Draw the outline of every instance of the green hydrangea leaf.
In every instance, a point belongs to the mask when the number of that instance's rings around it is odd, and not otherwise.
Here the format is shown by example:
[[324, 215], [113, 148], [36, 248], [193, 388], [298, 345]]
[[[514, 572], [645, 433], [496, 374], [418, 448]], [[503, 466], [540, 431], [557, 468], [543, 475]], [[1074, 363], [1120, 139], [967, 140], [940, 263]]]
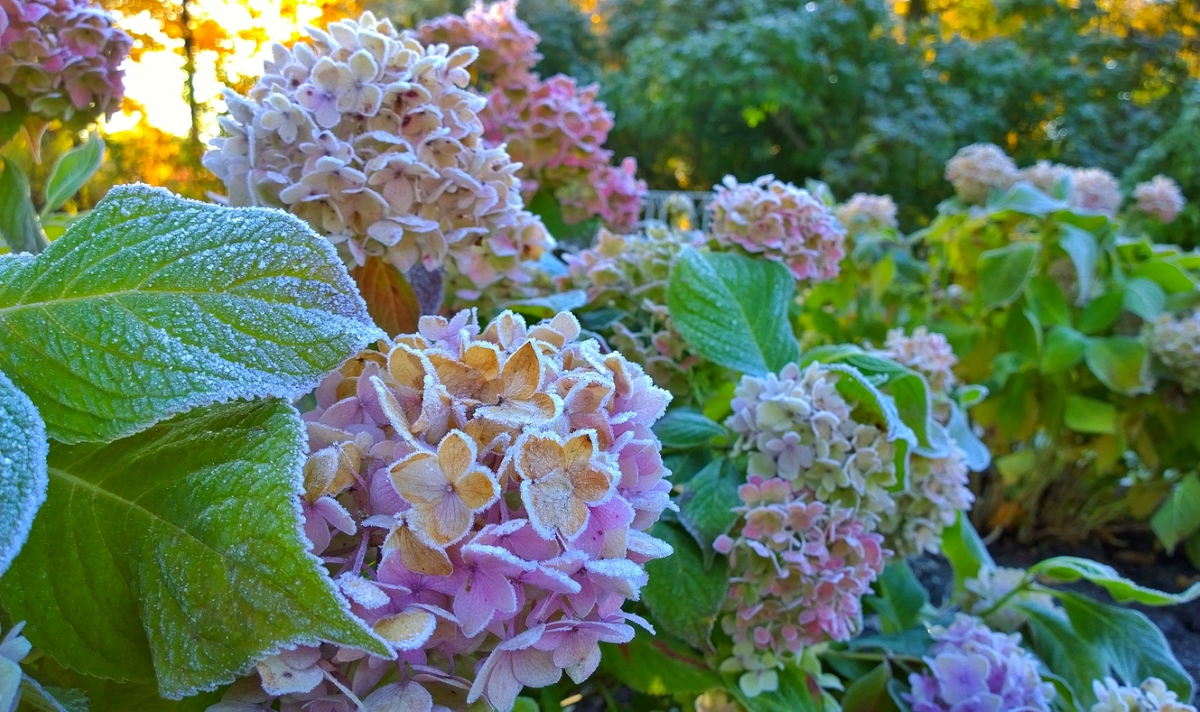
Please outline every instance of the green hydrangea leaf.
[[352, 614], [302, 536], [299, 503], [306, 434], [295, 408], [274, 399], [212, 406], [157, 425], [137, 435], [108, 444], [54, 445], [49, 455], [49, 493], [24, 548], [0, 583], [0, 601], [12, 619], [28, 621], [24, 632], [33, 644], [64, 666], [89, 676], [157, 686], [164, 698], [176, 699], [229, 682], [259, 659], [286, 645], [329, 641], [386, 655], [389, 648]]
[[383, 333], [370, 322], [364, 303], [330, 244], [293, 216], [263, 208], [232, 209], [183, 199], [162, 190], [139, 185], [114, 188], [96, 208], [35, 259], [0, 258], [0, 366], [39, 408], [51, 438], [67, 442], [113, 440], [195, 407], [244, 397], [296, 397], [314, 388], [322, 375]]
[[602, 668], [622, 682], [637, 691], [652, 695], [691, 694], [700, 694], [710, 689], [723, 686], [723, 679], [707, 665], [703, 658], [687, 647], [638, 629], [630, 642], [618, 645], [602, 645]]
[[669, 557], [647, 562], [648, 582], [642, 592], [642, 599], [650, 610], [658, 630], [676, 636], [698, 648], [705, 649], [710, 648], [709, 637], [727, 593], [728, 585], [728, 572], [724, 557], [718, 557], [710, 568], [705, 566], [703, 554], [691, 536], [677, 525], [661, 520], [651, 529], [651, 534], [672, 546], [675, 552]]
[[1200, 476], [1193, 471], [1173, 486], [1170, 494], [1150, 519], [1150, 526], [1167, 550], [1168, 554], [1172, 554], [1179, 543], [1195, 533], [1200, 532]]
[[102, 164], [105, 152], [105, 141], [97, 134], [91, 134], [85, 143], [66, 152], [59, 157], [47, 182], [44, 203], [41, 213], [43, 217], [55, 211], [71, 199], [96, 172]]
[[699, 354], [711, 361], [744, 373], [761, 376], [781, 369], [798, 358], [798, 346], [788, 318], [788, 310], [795, 291], [795, 283], [791, 275], [782, 264], [765, 260], [756, 260], [738, 254], [704, 253], [685, 247], [672, 268], [667, 297], [669, 311], [680, 334]]
[[1102, 587], [1119, 603], [1137, 603], [1153, 606], [1179, 605], [1200, 599], [1200, 583], [1194, 584], [1183, 592], [1173, 594], [1142, 586], [1122, 576], [1110, 566], [1079, 557], [1059, 556], [1046, 559], [1029, 568], [1029, 574], [1044, 577], [1060, 583], [1071, 583], [1083, 579]]
[[1028, 282], [1034, 274], [1040, 245], [1032, 242], [1014, 242], [1004, 247], [986, 251], [980, 255], [978, 265], [980, 285], [979, 294], [982, 308], [986, 310], [1010, 304], [1022, 294]]
[[680, 521], [700, 546], [706, 565], [710, 564], [715, 555], [713, 544], [718, 537], [727, 533], [737, 520], [738, 515], [732, 508], [742, 505], [737, 488], [745, 481], [729, 459], [721, 458], [710, 463], [685, 484], [683, 493], [678, 498]]
[[4, 373], [0, 371], [0, 576], [4, 573], [25, 542], [37, 511], [45, 499], [47, 486], [46, 461], [48, 448], [44, 423], [29, 398], [12, 384]]
[[709, 445], [715, 438], [728, 438], [729, 432], [724, 426], [710, 419], [701, 412], [688, 408], [677, 408], [671, 410], [653, 426], [654, 433], [666, 448], [687, 449]]
[[994, 566], [995, 562], [967, 516], [960, 511], [954, 524], [944, 530], [942, 545], [943, 554], [948, 560], [953, 570], [955, 582], [954, 589], [956, 595], [961, 595], [965, 590], [966, 581], [977, 576], [980, 569], [985, 566]]

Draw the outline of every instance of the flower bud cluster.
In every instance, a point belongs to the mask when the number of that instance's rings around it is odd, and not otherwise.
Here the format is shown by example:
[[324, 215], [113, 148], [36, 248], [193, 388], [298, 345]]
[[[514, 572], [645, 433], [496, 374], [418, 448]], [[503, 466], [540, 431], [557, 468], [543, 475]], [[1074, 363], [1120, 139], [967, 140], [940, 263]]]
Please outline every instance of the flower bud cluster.
[[1171, 223], [1182, 210], [1185, 204], [1185, 200], [1179, 185], [1169, 177], [1162, 175], [1156, 175], [1150, 181], [1137, 184], [1133, 192], [1133, 196], [1140, 211], [1164, 223]]
[[1179, 700], [1177, 695], [1166, 687], [1162, 680], [1152, 677], [1147, 679], [1137, 687], [1121, 685], [1111, 677], [1106, 677], [1103, 681], [1095, 680], [1092, 684], [1094, 693], [1098, 701], [1091, 708], [1091, 712], [1198, 712], [1196, 707]]
[[898, 228], [897, 214], [899, 210], [890, 195], [881, 196], [862, 193], [857, 193], [844, 203], [838, 206], [835, 212], [838, 220], [851, 234], [878, 229]]
[[716, 196], [708, 206], [711, 216], [710, 229], [717, 241], [724, 246], [737, 246], [754, 255], [784, 264], [797, 280], [822, 281], [837, 277], [840, 260], [845, 256], [844, 244], [845, 230], [824, 203], [805, 190], [765, 175], [748, 184], [739, 184], [733, 176], [726, 176], [721, 185], [715, 186]]
[[[30, 113], [44, 120], [69, 120], [80, 117], [90, 121], [99, 116], [111, 116], [120, 106], [124, 94], [123, 71], [119, 68], [133, 47], [131, 36], [115, 26], [112, 16], [87, 0], [0, 0], [0, 88], [25, 101]], [[0, 113], [8, 113], [13, 107], [4, 92], [0, 92]]]
[[502, 277], [523, 280], [522, 261], [537, 259], [553, 242], [538, 219], [524, 209], [516, 173], [519, 167], [502, 148], [486, 145], [479, 115], [486, 101], [465, 89], [477, 50], [469, 46], [450, 52], [445, 45], [424, 46], [411, 33], [398, 33], [390, 22], [365, 13], [359, 21], [332, 22], [327, 32], [309, 28], [310, 41], [289, 49], [277, 43], [263, 75], [246, 97], [225, 92], [230, 114], [221, 120], [223, 135], [215, 140], [203, 163], [227, 184], [231, 204], [280, 206], [297, 214], [334, 242], [348, 265], [362, 265], [369, 256], [382, 256], [403, 273], [419, 263], [431, 272], [448, 263], [482, 287]]
[[1195, 311], [1190, 314], [1182, 316], [1167, 314], [1160, 315], [1157, 321], [1147, 325], [1145, 334], [1149, 349], [1156, 359], [1185, 392], [1190, 393], [1200, 391], [1200, 311]]
[[[628, 642], [640, 617], [622, 611], [623, 602], [636, 599], [647, 578], [643, 563], [670, 554], [671, 547], [645, 533], [671, 501], [659, 444], [650, 427], [664, 411], [670, 396], [619, 354], [602, 354], [596, 341], [577, 342], [579, 323], [567, 312], [531, 328], [509, 311], [480, 330], [471, 311], [450, 319], [422, 317], [419, 334], [401, 335], [377, 351], [363, 351], [316, 389], [317, 408], [306, 414], [310, 447], [302, 506], [314, 552], [342, 571], [335, 578], [359, 615], [395, 648], [390, 660], [331, 645], [267, 659], [258, 665], [260, 692], [284, 696], [287, 704], [320, 698], [350, 704], [341, 687], [361, 699], [372, 694], [411, 695], [415, 706], [387, 708], [429, 710], [435, 703], [456, 707], [482, 699], [499, 710], [510, 710], [522, 686], [541, 687], [558, 681], [564, 671], [579, 683], [597, 669], [600, 642]], [[315, 669], [288, 677], [294, 685], [282, 685], [277, 670]]]
[[934, 627], [930, 632], [934, 644], [924, 659], [929, 670], [909, 675], [911, 692], [903, 694], [914, 712], [949, 712], [953, 710], [1024, 710], [1031, 712], [1049, 711], [1055, 692], [1052, 685], [1041, 680], [1037, 658], [1020, 646], [1020, 635], [993, 632], [976, 619], [960, 614], [949, 627]]

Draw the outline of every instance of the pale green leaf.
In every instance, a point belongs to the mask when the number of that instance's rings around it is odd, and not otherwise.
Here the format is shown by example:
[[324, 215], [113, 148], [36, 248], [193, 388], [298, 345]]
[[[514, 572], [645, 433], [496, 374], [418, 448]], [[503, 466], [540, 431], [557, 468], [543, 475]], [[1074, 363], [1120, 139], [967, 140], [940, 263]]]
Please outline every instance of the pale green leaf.
[[1194, 291], [1197, 287], [1196, 282], [1187, 271], [1173, 261], [1159, 258], [1147, 261], [1134, 270], [1131, 276], [1153, 280], [1165, 291], [1171, 293], [1181, 293]]
[[1096, 276], [1096, 269], [1099, 258], [1099, 248], [1095, 234], [1063, 221], [1060, 225], [1062, 232], [1058, 245], [1067, 253], [1075, 268], [1077, 276], [1078, 291], [1077, 304], [1086, 304], [1091, 296], [1091, 288]]
[[706, 649], [710, 648], [709, 637], [728, 591], [728, 572], [724, 557], [717, 557], [712, 566], [706, 568], [703, 555], [696, 543], [688, 533], [672, 523], [661, 521], [651, 529], [651, 534], [672, 546], [675, 551], [671, 556], [645, 563], [648, 581], [642, 592], [642, 599], [652, 614], [658, 630], [675, 636], [698, 648]]
[[987, 206], [989, 215], [995, 215], [1009, 211], [1034, 216], [1043, 216], [1049, 213], [1066, 208], [1068, 203], [1056, 199], [1027, 182], [1023, 181], [1018, 181], [1002, 194], [993, 193], [994, 200], [989, 200]]
[[878, 595], [865, 599], [880, 616], [882, 632], [886, 634], [898, 633], [914, 626], [919, 622], [921, 612], [929, 601], [928, 596], [905, 559], [895, 559], [886, 566], [882, 574], [873, 584], [873, 589]]
[[1097, 335], [1108, 329], [1120, 315], [1123, 306], [1124, 298], [1123, 290], [1106, 293], [1089, 302], [1084, 306], [1077, 324], [1079, 331], [1087, 335]]
[[1058, 284], [1046, 277], [1038, 276], [1032, 279], [1025, 293], [1026, 300], [1034, 311], [1038, 321], [1047, 326], [1071, 326], [1071, 312], [1070, 307]]
[[1127, 310], [1147, 321], [1154, 321], [1164, 309], [1166, 304], [1166, 294], [1162, 287], [1152, 280], [1144, 278], [1136, 278], [1129, 281], [1125, 286], [1123, 302], [1123, 307]]
[[41, 213], [43, 217], [57, 210], [75, 195], [100, 167], [103, 161], [105, 150], [105, 141], [97, 134], [92, 134], [85, 143], [62, 154], [56, 163], [46, 184], [44, 204]]
[[1124, 394], [1134, 394], [1149, 391], [1147, 353], [1146, 346], [1137, 339], [1125, 337], [1108, 337], [1089, 339], [1085, 351], [1085, 360], [1089, 368], [1096, 377], [1111, 390]]
[[1136, 603], [1153, 606], [1179, 605], [1200, 599], [1200, 583], [1194, 584], [1185, 591], [1173, 594], [1142, 586], [1122, 576], [1110, 566], [1079, 557], [1059, 556], [1042, 560], [1028, 569], [1029, 574], [1040, 576], [1062, 583], [1072, 583], [1082, 579], [1104, 588], [1118, 603]]
[[710, 419], [701, 412], [687, 408], [677, 408], [667, 412], [665, 416], [653, 425], [653, 431], [666, 448], [692, 448], [708, 444], [715, 438], [728, 436], [729, 432], [724, 426]]
[[1200, 477], [1194, 471], [1174, 485], [1170, 494], [1150, 519], [1150, 525], [1170, 555], [1179, 543], [1200, 530]]
[[4, 573], [25, 542], [37, 511], [45, 499], [47, 486], [46, 462], [48, 445], [43, 422], [29, 398], [14, 386], [4, 373], [0, 371], [0, 576]]
[[738, 516], [732, 509], [743, 504], [738, 495], [738, 488], [744, 481], [728, 459], [722, 458], [709, 464], [684, 485], [684, 490], [678, 499], [680, 521], [700, 546], [706, 563], [710, 562], [714, 554], [713, 543], [721, 534], [726, 534], [736, 521]]
[[1074, 366], [1083, 360], [1088, 338], [1068, 326], [1055, 325], [1047, 332], [1040, 367], [1043, 372], [1049, 374], [1058, 373]]
[[1065, 403], [1064, 422], [1067, 427], [1079, 433], [1092, 434], [1116, 434], [1118, 426], [1116, 408], [1111, 404], [1106, 402], [1075, 395], [1068, 395]]
[[1014, 242], [1004, 247], [986, 251], [980, 255], [978, 267], [980, 284], [979, 294], [983, 309], [990, 309], [1010, 304], [1020, 296], [1029, 280], [1034, 274], [1040, 244], [1029, 242]]
[[22, 704], [40, 712], [88, 712], [89, 707], [87, 695], [79, 690], [50, 687], [44, 687], [34, 679], [26, 675], [21, 682]]
[[855, 680], [847, 689], [842, 699], [841, 704], [843, 712], [888, 712], [897, 709], [890, 697], [888, 691], [888, 684], [892, 679], [890, 662], [884, 661], [874, 668], [870, 673]]
[[703, 253], [684, 247], [671, 270], [667, 299], [669, 311], [680, 334], [704, 358], [744, 373], [760, 375], [781, 370], [786, 364], [798, 360], [798, 348], [788, 317], [788, 311], [795, 289], [794, 279], [784, 266], [772, 261], [752, 259], [738, 254]]
[[48, 243], [39, 221], [32, 202], [28, 178], [14, 161], [0, 157], [0, 235], [14, 254], [24, 252], [36, 254], [44, 250]]
[[976, 577], [981, 567], [996, 565], [965, 513], [959, 512], [956, 522], [943, 531], [942, 551], [944, 556], [949, 560], [954, 574], [956, 595], [965, 591], [965, 581]]
[[302, 536], [298, 501], [307, 434], [294, 408], [278, 400], [224, 404], [196, 411], [110, 444], [55, 445], [49, 456], [49, 497], [38, 515], [25, 548], [0, 583], [0, 602], [13, 619], [28, 621], [24, 632], [33, 644], [60, 663], [86, 675], [144, 684], [156, 681], [162, 696], [175, 699], [231, 681], [258, 660], [285, 645], [329, 641], [386, 655], [389, 649], [352, 614]]
[[602, 669], [622, 682], [637, 691], [652, 695], [689, 694], [700, 694], [710, 689], [723, 686], [723, 679], [705, 663], [704, 659], [685, 646], [674, 643], [662, 636], [657, 637], [639, 628], [631, 642], [619, 645], [602, 644]]
[[956, 403], [950, 402], [950, 417], [946, 429], [948, 435], [965, 454], [965, 463], [970, 471], [981, 472], [987, 469], [991, 461], [991, 454], [985, 443], [975, 434], [962, 408]]
[[330, 243], [297, 219], [282, 212], [255, 208], [233, 209], [183, 199], [143, 185], [114, 188], [97, 207], [36, 259], [0, 259], [0, 366], [37, 405], [52, 437], [61, 441], [110, 440], [141, 430], [154, 422], [201, 405], [258, 396], [297, 397], [314, 388], [322, 376], [382, 333], [371, 324], [364, 304]]

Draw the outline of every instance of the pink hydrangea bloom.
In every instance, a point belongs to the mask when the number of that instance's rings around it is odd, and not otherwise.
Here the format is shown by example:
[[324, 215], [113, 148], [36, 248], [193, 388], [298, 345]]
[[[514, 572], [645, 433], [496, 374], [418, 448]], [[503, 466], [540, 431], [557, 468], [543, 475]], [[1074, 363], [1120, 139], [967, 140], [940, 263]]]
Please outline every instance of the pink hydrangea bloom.
[[[389, 660], [327, 645], [320, 649], [321, 686], [285, 694], [285, 702], [311, 700], [315, 689], [326, 699], [350, 706], [347, 690], [359, 698], [378, 693], [380, 680], [420, 686], [428, 696], [405, 687], [393, 691], [431, 702], [455, 708], [482, 698], [499, 710], [510, 710], [521, 687], [554, 684], [564, 672], [578, 682], [588, 677], [599, 663], [599, 642], [628, 642], [641, 619], [621, 609], [626, 600], [636, 600], [647, 578], [643, 563], [670, 554], [671, 547], [645, 533], [670, 504], [667, 475], [651, 425], [663, 414], [670, 396], [619, 354], [603, 354], [595, 341], [578, 342], [579, 324], [568, 312], [532, 327], [508, 311], [481, 330], [472, 311], [451, 318], [423, 317], [417, 334], [401, 335], [377, 351], [364, 351], [316, 388], [317, 408], [305, 414], [311, 452], [305, 472], [305, 502], [328, 503], [304, 507], [307, 533], [359, 615], [394, 646]], [[446, 702], [457, 689], [459, 703]]]
[[503, 278], [527, 280], [521, 263], [537, 258], [554, 243], [539, 219], [524, 209], [515, 164], [503, 148], [486, 144], [479, 115], [486, 101], [465, 89], [477, 51], [472, 46], [449, 52], [444, 45], [426, 47], [410, 33], [398, 33], [390, 22], [365, 13], [359, 21], [348, 20], [332, 23], [326, 32], [310, 28], [311, 41], [289, 49], [276, 43], [263, 75], [246, 98], [227, 90], [228, 116], [222, 118], [223, 136], [216, 138], [203, 163], [227, 184], [231, 204], [283, 207], [298, 215], [334, 242], [348, 265], [362, 265], [369, 256], [382, 256], [404, 273], [419, 263], [429, 272], [448, 264], [481, 288]]
[[1037, 658], [1020, 646], [1020, 634], [994, 633], [976, 619], [960, 614], [949, 627], [936, 627], [930, 632], [935, 642], [925, 659], [928, 671], [909, 675], [911, 693], [905, 693], [905, 698], [911, 705], [914, 712], [962, 712], [987, 710], [1021, 712], [1049, 712], [1055, 692], [1053, 686], [1040, 679]]
[[[100, 115], [109, 116], [119, 108], [124, 94], [122, 63], [132, 49], [132, 38], [115, 26], [112, 16], [86, 0], [0, 0], [0, 86], [28, 103], [30, 112], [48, 120], [69, 120], [79, 115], [91, 120]], [[9, 100], [0, 92], [0, 113], [10, 111]]]
[[956, 382], [952, 369], [959, 362], [944, 334], [929, 332], [926, 327], [921, 326], [914, 329], [910, 336], [905, 335], [903, 329], [893, 329], [888, 332], [884, 347], [879, 353], [903, 365], [910, 367], [923, 375], [934, 393], [940, 395], [948, 394]]
[[1068, 202], [1075, 208], [1110, 216], [1115, 216], [1121, 205], [1122, 199], [1119, 182], [1110, 172], [1099, 168], [1075, 168], [1070, 171], [1071, 187]]
[[452, 47], [476, 46], [481, 54], [471, 69], [477, 74], [476, 83], [491, 87], [521, 87], [533, 82], [532, 68], [543, 58], [535, 49], [541, 37], [516, 15], [517, 0], [501, 0], [486, 6], [479, 0], [462, 16], [450, 14], [422, 23], [417, 30], [424, 44], [446, 44]]
[[886, 515], [880, 525], [880, 531], [886, 535], [885, 544], [899, 556], [915, 555], [923, 552], [940, 553], [943, 530], [954, 524], [960, 512], [969, 511], [975, 498], [969, 487], [968, 469], [963, 451], [952, 442], [949, 455], [935, 459], [911, 454], [909, 462], [909, 486], [894, 495], [896, 506], [894, 511]]
[[837, 276], [841, 259], [845, 256], [844, 246], [845, 230], [826, 206], [807, 191], [777, 180], [767, 174], [748, 184], [740, 184], [731, 176], [725, 177], [708, 209], [711, 214], [710, 230], [721, 245], [740, 247], [748, 252], [786, 265], [797, 280], [823, 281]]
[[569, 222], [578, 222], [592, 216], [599, 216], [605, 224], [618, 231], [632, 231], [636, 225], [641, 207], [641, 199], [647, 191], [647, 182], [636, 178], [637, 164], [633, 157], [625, 157], [619, 167], [604, 165], [588, 171], [585, 179], [567, 183], [555, 193], [563, 207], [564, 218]]
[[871, 582], [882, 572], [885, 556], [881, 536], [871, 532], [871, 525], [850, 508], [822, 503], [802, 482], [753, 475], [737, 490], [743, 504], [733, 510], [741, 516], [733, 534], [721, 537], [715, 545], [719, 552], [728, 554], [731, 573], [730, 593], [722, 626], [737, 643], [749, 643], [776, 656], [827, 640], [847, 640], [862, 629], [861, 597], [869, 591]]
[[1155, 175], [1152, 180], [1138, 184], [1135, 188], [1133, 195], [1139, 209], [1144, 213], [1165, 223], [1170, 223], [1176, 218], [1185, 205], [1185, 200], [1179, 185], [1169, 177], [1162, 175]]
[[992, 190], [1007, 191], [1018, 179], [1017, 167], [1010, 157], [1000, 148], [993, 144], [981, 143], [966, 146], [959, 150], [947, 163], [945, 177], [954, 187], [957, 194], [963, 201], [973, 204], [983, 204]]
[[1019, 170], [1018, 178], [1032, 184], [1044, 193], [1050, 194], [1057, 183], [1071, 172], [1071, 167], [1041, 159], [1033, 165]]

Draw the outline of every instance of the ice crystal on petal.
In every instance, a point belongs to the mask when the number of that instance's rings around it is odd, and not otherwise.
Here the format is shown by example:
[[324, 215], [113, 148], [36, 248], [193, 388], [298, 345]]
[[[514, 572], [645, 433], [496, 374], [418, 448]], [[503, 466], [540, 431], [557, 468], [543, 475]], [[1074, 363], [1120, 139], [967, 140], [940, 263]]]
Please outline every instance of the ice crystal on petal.
[[1091, 684], [1098, 702], [1091, 707], [1091, 712], [1198, 712], [1196, 707], [1179, 700], [1176, 694], [1168, 689], [1162, 680], [1152, 677], [1147, 679], [1137, 687], [1121, 685], [1111, 677], [1106, 677], [1103, 681], [1097, 679]]
[[[667, 475], [651, 425], [662, 415], [670, 396], [619, 354], [603, 354], [595, 341], [578, 341], [581, 326], [568, 312], [534, 325], [507, 311], [481, 329], [472, 311], [449, 317], [422, 317], [417, 333], [400, 335], [376, 351], [364, 351], [326, 379], [315, 392], [317, 408], [305, 414], [310, 448], [303, 501], [308, 532], [318, 522], [312, 548], [333, 568], [355, 611], [394, 647], [390, 660], [328, 645], [320, 649], [317, 674], [287, 653], [259, 662], [261, 688], [283, 696], [283, 706], [319, 699], [331, 709], [354, 709], [346, 689], [361, 699], [404, 700], [421, 709], [443, 709], [433, 704], [454, 688], [508, 711], [522, 687], [550, 685], [564, 674], [583, 681], [599, 665], [599, 642], [628, 642], [633, 633], [620, 607], [646, 584], [645, 561], [670, 554], [670, 547], [645, 533], [669, 504]], [[331, 527], [321, 501], [336, 505], [352, 526]]]
[[960, 614], [949, 627], [935, 627], [931, 632], [934, 643], [924, 660], [929, 669], [923, 673], [913, 673], [908, 677], [912, 692], [903, 694], [915, 712], [946, 712], [964, 710], [1020, 710], [1032, 712], [1049, 711], [1055, 693], [1052, 685], [1040, 680], [1038, 659], [1020, 646], [1020, 635], [993, 632], [976, 619]]
[[444, 45], [425, 46], [410, 32], [397, 32], [391, 23], [366, 12], [359, 21], [345, 20], [331, 24], [328, 33], [311, 28], [311, 40], [289, 49], [275, 44], [263, 75], [245, 97], [225, 92], [230, 112], [203, 163], [226, 183], [232, 205], [270, 205], [291, 210], [333, 241], [348, 265], [362, 265], [369, 256], [382, 256], [404, 273], [418, 265], [433, 272], [448, 263], [480, 289], [502, 278], [527, 281], [521, 262], [537, 259], [554, 243], [538, 219], [523, 208], [516, 165], [502, 146], [487, 145], [479, 115], [486, 101], [464, 89], [478, 49], [466, 47], [451, 51]]
[[828, 207], [807, 191], [765, 175], [748, 184], [739, 184], [733, 176], [726, 176], [721, 184], [715, 187], [716, 194], [708, 209], [711, 215], [711, 232], [721, 245], [740, 248], [751, 254], [784, 264], [797, 280], [822, 281], [838, 276], [840, 260], [845, 256], [844, 243], [845, 231]]
[[1173, 222], [1186, 203], [1179, 185], [1169, 177], [1161, 175], [1155, 175], [1149, 182], [1138, 183], [1133, 192], [1133, 196], [1136, 201], [1138, 209], [1150, 216], [1165, 223]]
[[947, 163], [945, 177], [952, 185], [960, 198], [967, 203], [976, 204], [983, 204], [992, 190], [1007, 191], [1018, 179], [1017, 167], [1010, 157], [1000, 148], [992, 144], [981, 143], [969, 145], [959, 150]]
[[[122, 63], [133, 47], [132, 37], [114, 25], [112, 16], [87, 0], [0, 0], [0, 87], [26, 102], [31, 113], [45, 120], [69, 120], [82, 118], [87, 122], [101, 116], [110, 117], [119, 107], [124, 94]], [[6, 113], [13, 107], [0, 91], [0, 113]]]

